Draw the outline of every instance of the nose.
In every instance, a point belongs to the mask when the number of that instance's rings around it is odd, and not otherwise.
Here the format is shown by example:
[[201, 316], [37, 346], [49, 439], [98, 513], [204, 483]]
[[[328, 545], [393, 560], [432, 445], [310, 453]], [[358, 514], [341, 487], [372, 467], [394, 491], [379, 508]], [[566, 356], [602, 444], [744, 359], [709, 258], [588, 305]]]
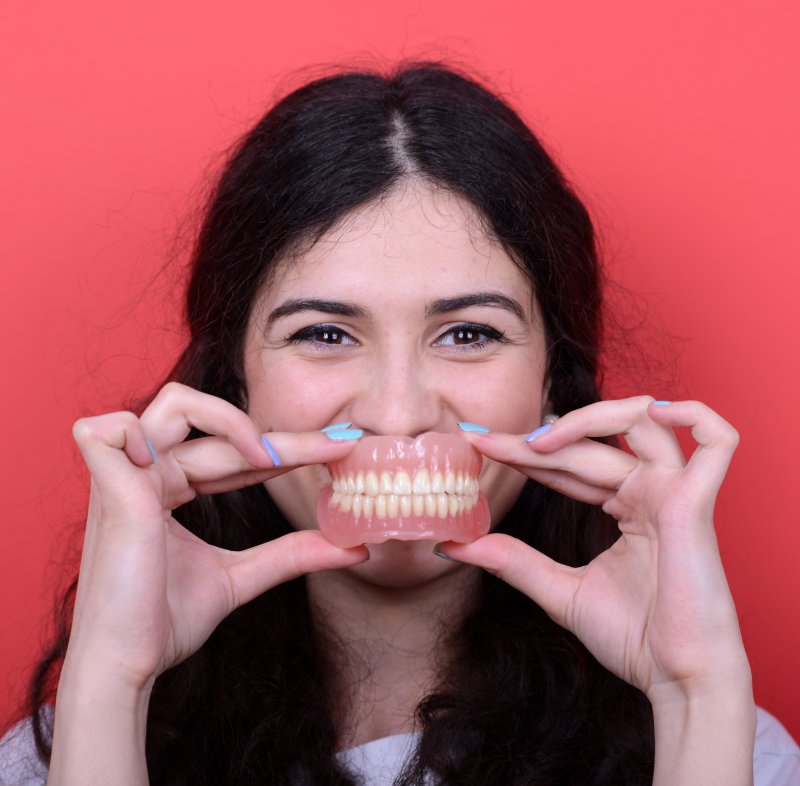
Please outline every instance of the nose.
[[376, 362], [362, 380], [352, 405], [352, 422], [368, 432], [380, 435], [398, 435], [415, 437], [427, 431], [436, 430], [442, 421], [444, 405], [440, 391], [431, 374], [426, 371], [423, 363], [412, 350]]

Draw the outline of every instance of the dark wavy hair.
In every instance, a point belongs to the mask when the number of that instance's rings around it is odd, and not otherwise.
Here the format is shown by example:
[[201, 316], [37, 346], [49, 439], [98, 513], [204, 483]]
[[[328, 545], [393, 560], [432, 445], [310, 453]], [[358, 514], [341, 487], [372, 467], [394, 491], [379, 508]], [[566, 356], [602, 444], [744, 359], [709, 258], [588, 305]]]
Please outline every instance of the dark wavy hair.
[[[242, 341], [254, 298], [281, 260], [314, 241], [352, 211], [381, 198], [412, 177], [465, 198], [531, 282], [545, 319], [551, 409], [560, 414], [598, 400], [598, 357], [601, 340], [601, 279], [593, 227], [586, 210], [532, 132], [509, 106], [474, 79], [438, 62], [407, 63], [388, 72], [344, 72], [311, 81], [279, 101], [236, 146], [216, 183], [195, 245], [185, 306], [191, 339], [169, 377], [246, 408]], [[450, 785], [651, 784], [654, 750], [652, 710], [644, 694], [604, 670], [575, 637], [551, 621], [535, 603], [489, 574], [484, 574], [477, 603], [454, 638], [456, 656], [443, 668], [438, 687], [417, 707], [421, 744], [397, 783], [422, 786], [426, 771]], [[229, 615], [198, 652], [157, 679], [150, 703], [146, 746], [151, 782], [157, 786], [299, 784], [355, 786], [336, 759], [337, 720], [330, 689], [333, 664], [312, 621], [304, 578], [277, 587]], [[616, 523], [598, 508], [579, 503], [529, 481], [512, 510], [497, 527], [570, 566], [584, 565], [618, 538]], [[229, 549], [244, 549], [286, 533], [291, 528], [261, 485], [230, 493], [199, 497], [174, 513], [185, 526], [208, 542]], [[48, 759], [52, 717], [47, 708], [66, 648], [74, 584], [61, 606], [58, 639], [40, 663], [29, 691], [40, 755]]]

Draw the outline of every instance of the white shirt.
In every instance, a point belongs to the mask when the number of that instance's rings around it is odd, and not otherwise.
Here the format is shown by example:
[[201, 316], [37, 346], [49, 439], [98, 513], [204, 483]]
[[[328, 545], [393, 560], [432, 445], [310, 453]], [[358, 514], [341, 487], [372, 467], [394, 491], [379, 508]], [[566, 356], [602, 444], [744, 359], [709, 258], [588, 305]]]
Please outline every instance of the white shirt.
[[[779, 721], [763, 709], [757, 707], [757, 725], [753, 766], [755, 786], [800, 786], [800, 748]], [[408, 733], [381, 738], [338, 753], [337, 757], [354, 775], [362, 776], [364, 786], [391, 786], [417, 742], [420, 733]], [[46, 786], [47, 769], [37, 758], [30, 720], [26, 720], [14, 727], [0, 742], [0, 786]]]

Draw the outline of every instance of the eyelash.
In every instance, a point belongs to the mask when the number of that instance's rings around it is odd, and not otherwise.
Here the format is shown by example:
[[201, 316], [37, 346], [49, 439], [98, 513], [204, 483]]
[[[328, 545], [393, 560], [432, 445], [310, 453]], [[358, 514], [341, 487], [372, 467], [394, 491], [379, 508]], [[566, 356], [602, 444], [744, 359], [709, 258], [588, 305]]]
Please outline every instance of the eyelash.
[[[438, 341], [447, 336], [456, 337], [458, 333], [471, 333], [483, 336], [484, 337], [467, 345], [449, 344], [451, 348], [458, 352], [479, 352], [485, 350], [492, 342], [506, 343], [507, 339], [503, 333], [485, 324], [471, 323], [461, 323], [452, 327], [440, 336]], [[318, 324], [304, 328], [289, 336], [285, 339], [287, 343], [294, 345], [307, 343], [319, 351], [330, 351], [343, 344], [321, 341], [315, 338], [321, 334], [332, 334], [339, 337], [346, 337], [355, 341], [348, 333], [335, 325], [325, 324]]]

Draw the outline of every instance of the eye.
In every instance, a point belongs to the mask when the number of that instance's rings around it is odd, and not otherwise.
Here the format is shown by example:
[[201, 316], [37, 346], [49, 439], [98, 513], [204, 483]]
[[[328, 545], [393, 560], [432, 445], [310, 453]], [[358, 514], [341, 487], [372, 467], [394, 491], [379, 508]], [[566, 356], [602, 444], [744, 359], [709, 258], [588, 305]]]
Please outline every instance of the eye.
[[472, 323], [462, 323], [451, 328], [440, 337], [437, 343], [440, 345], [449, 346], [459, 351], [481, 351], [493, 343], [503, 343], [507, 340], [501, 332], [487, 325]]
[[339, 327], [334, 325], [323, 324], [309, 326], [298, 331], [286, 338], [287, 343], [294, 344], [306, 344], [317, 349], [324, 350], [330, 347], [343, 346], [352, 346], [357, 345], [357, 341], [345, 331]]

